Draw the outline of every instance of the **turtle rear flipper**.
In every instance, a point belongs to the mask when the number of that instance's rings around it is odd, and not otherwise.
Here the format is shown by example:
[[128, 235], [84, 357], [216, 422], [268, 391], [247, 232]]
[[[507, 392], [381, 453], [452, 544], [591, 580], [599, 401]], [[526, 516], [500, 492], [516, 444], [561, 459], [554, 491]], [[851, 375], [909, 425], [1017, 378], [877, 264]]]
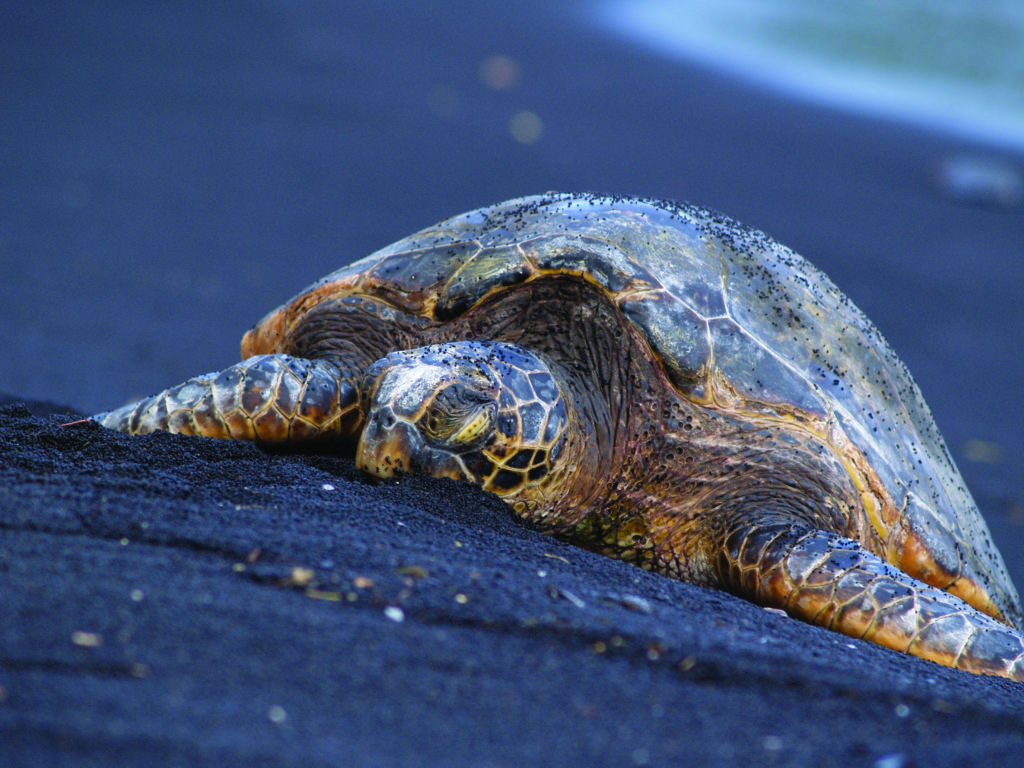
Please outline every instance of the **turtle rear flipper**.
[[357, 389], [333, 362], [326, 360], [310, 360], [282, 354], [269, 354], [251, 357], [221, 371], [197, 377], [134, 403], [94, 416], [94, 420], [106, 427], [131, 434], [140, 434], [158, 430], [220, 438], [247, 439], [266, 444], [323, 439], [356, 440], [362, 421]]
[[1024, 640], [1017, 632], [953, 595], [912, 578], [849, 538], [799, 525], [776, 523], [736, 527], [728, 534], [718, 552], [717, 569], [725, 587], [760, 604], [785, 610], [789, 616], [962, 670], [1024, 681]]

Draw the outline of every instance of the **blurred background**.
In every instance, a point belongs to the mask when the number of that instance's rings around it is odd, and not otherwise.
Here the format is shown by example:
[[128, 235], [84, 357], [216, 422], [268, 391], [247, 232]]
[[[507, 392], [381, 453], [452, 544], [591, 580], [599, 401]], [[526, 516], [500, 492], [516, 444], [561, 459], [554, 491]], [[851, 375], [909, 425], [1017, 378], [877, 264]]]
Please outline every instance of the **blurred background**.
[[[703, 61], [769, 88], [859, 112], [894, 118], [1024, 148], [1024, 7], [1016, 0], [724, 0], [607, 0], [598, 7], [608, 25], [671, 56]], [[1020, 203], [1023, 192], [1018, 171], [1004, 165], [1001, 173], [992, 175], [990, 191], [1003, 195], [1002, 203]], [[990, 157], [989, 169], [1000, 163]]]
[[461, 0], [373, 3], [273, 0], [141, 4], [124, 0], [10, 2], [0, 7], [0, 392], [96, 412], [235, 361], [242, 332], [318, 276], [444, 217], [511, 197], [548, 190], [592, 190], [692, 200], [765, 230], [820, 265], [880, 327], [914, 372], [1020, 583], [1024, 583], [1023, 440], [1024, 215], [1021, 180], [1024, 119], [1024, 9], [1010, 0], [839, 1], [781, 0], [522, 2], [514, 4]]

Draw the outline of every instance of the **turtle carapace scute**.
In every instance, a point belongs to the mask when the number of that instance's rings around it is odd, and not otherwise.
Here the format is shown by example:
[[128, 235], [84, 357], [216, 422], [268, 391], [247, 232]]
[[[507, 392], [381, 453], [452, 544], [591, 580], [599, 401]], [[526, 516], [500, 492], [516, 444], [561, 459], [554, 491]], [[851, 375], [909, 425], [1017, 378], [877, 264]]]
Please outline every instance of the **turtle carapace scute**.
[[806, 621], [960, 669], [1024, 680], [1021, 604], [997, 549], [910, 374], [874, 326], [821, 271], [768, 236], [714, 212], [683, 203], [589, 194], [548, 194], [500, 203], [445, 220], [321, 278], [264, 318], [242, 339], [242, 362], [93, 418], [108, 427], [136, 434], [156, 430], [271, 443], [317, 442], [327, 450], [353, 449], [360, 468], [382, 477], [413, 471], [478, 483], [553, 535], [676, 579], [727, 590]]

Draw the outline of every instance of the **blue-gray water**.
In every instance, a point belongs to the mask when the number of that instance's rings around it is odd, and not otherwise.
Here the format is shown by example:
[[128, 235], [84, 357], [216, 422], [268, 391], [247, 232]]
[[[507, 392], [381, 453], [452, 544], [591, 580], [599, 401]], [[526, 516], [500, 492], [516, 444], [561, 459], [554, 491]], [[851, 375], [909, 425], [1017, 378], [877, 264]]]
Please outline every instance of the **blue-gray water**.
[[597, 12], [603, 24], [669, 54], [709, 64], [775, 88], [823, 102], [937, 128], [1020, 149], [1024, 147], [1024, 3], [1019, 0], [602, 0]]

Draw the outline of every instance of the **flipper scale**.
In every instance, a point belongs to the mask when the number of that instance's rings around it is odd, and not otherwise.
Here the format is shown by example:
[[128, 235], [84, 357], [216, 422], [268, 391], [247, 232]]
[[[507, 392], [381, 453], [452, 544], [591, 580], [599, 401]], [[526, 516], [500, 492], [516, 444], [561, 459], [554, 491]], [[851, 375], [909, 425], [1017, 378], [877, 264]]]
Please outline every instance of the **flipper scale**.
[[301, 359], [282, 354], [253, 356], [222, 371], [196, 377], [132, 404], [95, 416], [94, 420], [109, 428], [133, 434], [142, 434], [158, 430], [220, 438], [247, 439], [266, 444], [326, 438], [343, 440], [358, 431], [362, 418], [355, 388], [331, 361]]
[[795, 524], [742, 525], [730, 532], [718, 555], [718, 571], [728, 588], [762, 605], [782, 609], [795, 618], [966, 671], [1024, 680], [1024, 638], [1011, 628], [965, 603], [962, 599], [910, 577], [851, 539]]

